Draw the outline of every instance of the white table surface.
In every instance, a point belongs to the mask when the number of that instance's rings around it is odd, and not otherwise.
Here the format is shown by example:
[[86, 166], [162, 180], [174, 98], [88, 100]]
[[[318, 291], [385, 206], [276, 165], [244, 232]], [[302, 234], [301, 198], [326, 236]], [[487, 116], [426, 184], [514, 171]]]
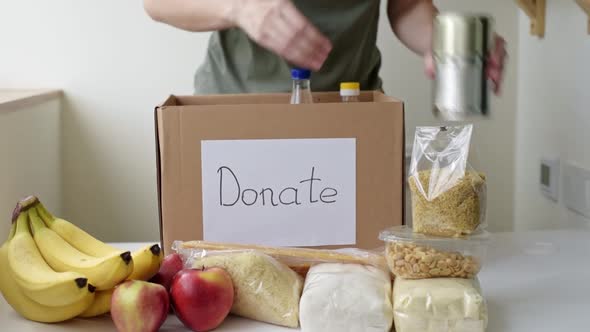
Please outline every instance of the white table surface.
[[[560, 230], [517, 233], [496, 233], [488, 254], [488, 259], [479, 275], [481, 283], [488, 305], [490, 319], [488, 328], [488, 332], [499, 332], [516, 331], [521, 332], [590, 331], [590, 230]], [[21, 332], [34, 331], [117, 331], [108, 316], [90, 319], [75, 319], [68, 322], [56, 324], [41, 324], [28, 321], [20, 317], [8, 306], [4, 300], [0, 298], [0, 331], [17, 331]], [[230, 316], [216, 331], [239, 331], [276, 332], [293, 330]], [[188, 331], [174, 316], [170, 316], [160, 331]], [[139, 247], [140, 243], [116, 244], [122, 248], [133, 249]]]

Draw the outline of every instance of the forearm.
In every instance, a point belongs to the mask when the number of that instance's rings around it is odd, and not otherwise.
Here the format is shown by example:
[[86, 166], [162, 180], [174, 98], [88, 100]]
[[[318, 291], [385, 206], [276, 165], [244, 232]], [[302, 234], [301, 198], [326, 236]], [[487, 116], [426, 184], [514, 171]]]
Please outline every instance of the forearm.
[[431, 51], [431, 46], [433, 26], [433, 19], [438, 11], [431, 0], [389, 0], [387, 11], [392, 30], [404, 45], [414, 52], [424, 56]]
[[220, 30], [235, 27], [235, 14], [241, 0], [144, 0], [144, 8], [151, 18], [159, 22], [165, 23], [178, 28], [195, 32]]

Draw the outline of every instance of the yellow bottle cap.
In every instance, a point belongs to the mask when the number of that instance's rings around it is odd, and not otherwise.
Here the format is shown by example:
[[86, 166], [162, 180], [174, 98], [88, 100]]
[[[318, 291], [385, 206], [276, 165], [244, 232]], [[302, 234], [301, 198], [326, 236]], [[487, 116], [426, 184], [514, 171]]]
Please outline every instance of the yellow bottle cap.
[[351, 90], [360, 90], [360, 84], [357, 82], [342, 82], [340, 85], [340, 89]]

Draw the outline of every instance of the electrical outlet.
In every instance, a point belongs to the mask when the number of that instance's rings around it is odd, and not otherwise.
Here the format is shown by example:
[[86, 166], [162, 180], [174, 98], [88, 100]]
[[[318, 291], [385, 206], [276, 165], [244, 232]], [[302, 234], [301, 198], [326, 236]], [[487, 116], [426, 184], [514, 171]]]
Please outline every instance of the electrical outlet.
[[540, 188], [542, 193], [549, 198], [557, 202], [559, 194], [559, 184], [560, 162], [559, 158], [545, 158], [541, 160], [540, 171]]
[[580, 214], [590, 218], [590, 170], [579, 167], [570, 163], [565, 164], [563, 178], [563, 199], [566, 207]]

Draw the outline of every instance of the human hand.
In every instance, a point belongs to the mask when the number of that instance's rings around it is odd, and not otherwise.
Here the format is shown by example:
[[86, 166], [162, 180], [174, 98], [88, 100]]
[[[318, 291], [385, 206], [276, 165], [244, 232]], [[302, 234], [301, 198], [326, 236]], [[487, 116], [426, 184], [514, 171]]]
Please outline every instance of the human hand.
[[488, 78], [492, 81], [493, 87], [492, 86], [493, 91], [496, 95], [499, 94], [503, 76], [504, 72], [504, 65], [507, 57], [506, 44], [505, 40], [499, 35], [495, 34], [494, 37], [494, 48], [489, 54], [486, 63], [486, 74]]
[[[497, 96], [500, 92], [500, 90], [504, 73], [504, 66], [507, 56], [505, 39], [495, 33], [494, 38], [494, 49], [492, 49], [488, 55], [486, 62], [486, 69], [485, 69], [487, 77], [492, 83], [492, 90]], [[433, 56], [431, 52], [429, 52], [424, 55], [425, 74], [430, 78], [435, 79], [435, 66]]]
[[298, 10], [290, 0], [237, 0], [238, 4], [236, 8], [235, 24], [242, 29], [257, 43], [275, 53], [294, 65], [316, 71], [321, 68], [332, 48], [330, 40], [325, 36], [304, 16]]

